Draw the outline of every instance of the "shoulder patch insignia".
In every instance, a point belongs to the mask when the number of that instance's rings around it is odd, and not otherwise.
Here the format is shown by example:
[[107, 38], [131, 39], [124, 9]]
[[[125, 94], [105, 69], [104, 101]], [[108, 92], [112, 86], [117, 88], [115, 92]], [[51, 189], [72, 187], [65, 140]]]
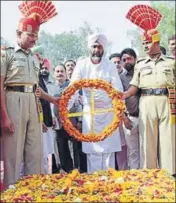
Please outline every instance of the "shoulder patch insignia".
[[1, 50], [6, 50], [7, 46], [3, 45], [5, 46], [1, 46]]
[[170, 56], [164, 56], [169, 59], [173, 59], [174, 61], [174, 57]]
[[3, 49], [0, 50], [0, 55], [1, 57], [5, 57], [5, 54]]
[[14, 47], [9, 47], [4, 45], [2, 46], [1, 47], [0, 52], [0, 56], [3, 57], [5, 56], [6, 50], [10, 49], [14, 49]]
[[8, 47], [5, 49], [16, 49], [13, 47]]
[[5, 46], [1, 46], [1, 50], [14, 49], [14, 47], [7, 46], [3, 45]]

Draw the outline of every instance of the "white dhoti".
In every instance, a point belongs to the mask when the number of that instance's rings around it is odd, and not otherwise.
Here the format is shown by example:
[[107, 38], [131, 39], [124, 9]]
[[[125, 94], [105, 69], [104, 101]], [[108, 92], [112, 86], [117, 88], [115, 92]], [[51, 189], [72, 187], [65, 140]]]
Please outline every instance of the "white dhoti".
[[99, 170], [107, 170], [109, 168], [115, 168], [115, 153], [113, 152], [111, 153], [95, 153], [87, 154], [87, 169], [88, 173], [92, 173]]
[[[46, 128], [48, 129], [47, 132], [43, 132], [43, 151], [44, 167], [44, 171], [47, 175], [47, 173], [51, 173], [52, 168], [51, 164], [52, 166], [51, 162], [52, 164], [52, 160], [51, 157], [52, 159], [51, 155], [50, 158], [49, 157], [49, 155], [53, 154], [54, 152], [54, 135], [53, 131], [51, 127]], [[47, 159], [49, 158], [49, 160]]]
[[[121, 142], [119, 133], [118, 129], [113, 132], [111, 136], [110, 136], [104, 140], [99, 142], [83, 142], [82, 144], [82, 148], [83, 152], [87, 154], [88, 173], [90, 173], [94, 172], [98, 170], [105, 170], [110, 167], [115, 168], [115, 158], [114, 153], [118, 151], [121, 151]], [[94, 115], [94, 132], [95, 134], [99, 134], [104, 128], [112, 122], [113, 118], [113, 113], [111, 112], [107, 112], [109, 113], [98, 114], [100, 115]], [[83, 117], [83, 134], [85, 134], [90, 133], [91, 125], [91, 115], [85, 114]], [[90, 106], [84, 106], [84, 111], [90, 111]], [[111, 104], [109, 107], [108, 105], [104, 103], [103, 106], [105, 108], [111, 108]], [[98, 105], [94, 105], [97, 107], [98, 109]]]

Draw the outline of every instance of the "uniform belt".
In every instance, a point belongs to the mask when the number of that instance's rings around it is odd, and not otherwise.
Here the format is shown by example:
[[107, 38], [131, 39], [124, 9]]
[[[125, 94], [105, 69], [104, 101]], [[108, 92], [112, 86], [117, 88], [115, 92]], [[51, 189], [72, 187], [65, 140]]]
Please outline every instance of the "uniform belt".
[[34, 93], [36, 89], [36, 85], [20, 85], [18, 86], [7, 86], [6, 89], [8, 91], [20, 92], [29, 93]]
[[154, 89], [150, 88], [152, 89], [141, 89], [141, 94], [142, 96], [155, 95], [168, 95], [168, 89], [166, 88], [158, 88]]

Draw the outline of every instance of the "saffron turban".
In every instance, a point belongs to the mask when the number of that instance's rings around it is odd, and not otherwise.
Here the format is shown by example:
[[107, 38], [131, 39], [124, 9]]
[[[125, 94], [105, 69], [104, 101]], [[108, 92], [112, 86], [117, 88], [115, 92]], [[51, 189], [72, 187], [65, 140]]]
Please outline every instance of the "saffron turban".
[[142, 36], [143, 41], [148, 41], [152, 43], [161, 41], [160, 40], [160, 35], [158, 29], [157, 31], [157, 26], [158, 26], [162, 18], [162, 14], [158, 11], [151, 7], [147, 5], [135, 5], [129, 10], [126, 16], [126, 18], [139, 27], [144, 30], [143, 37]]
[[51, 68], [51, 65], [48, 59], [44, 58], [43, 61], [43, 62], [42, 66], [46, 67], [48, 70], [49, 72]]
[[40, 25], [46, 22], [58, 14], [55, 7], [51, 0], [39, 1], [40, 0], [30, 1], [25, 0], [27, 1], [22, 1], [20, 5], [19, 4], [19, 9], [24, 17], [19, 20], [18, 30], [22, 32], [26, 32], [33, 33], [37, 34], [39, 30]]

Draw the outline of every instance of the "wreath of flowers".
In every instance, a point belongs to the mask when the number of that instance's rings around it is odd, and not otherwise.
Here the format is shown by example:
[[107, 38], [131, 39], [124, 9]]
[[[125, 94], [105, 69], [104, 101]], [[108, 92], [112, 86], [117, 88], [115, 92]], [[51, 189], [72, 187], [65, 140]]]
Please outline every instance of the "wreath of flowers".
[[[106, 138], [112, 134], [120, 124], [121, 120], [119, 115], [125, 110], [125, 105], [123, 101], [121, 99], [122, 97], [120, 93], [116, 90], [110, 84], [105, 81], [97, 79], [92, 79], [90, 80], [84, 79], [75, 82], [64, 91], [60, 99], [59, 104], [59, 112], [60, 118], [63, 122], [63, 126], [64, 128], [68, 133], [70, 135], [79, 141], [90, 142], [96, 142], [104, 140]], [[74, 127], [68, 116], [69, 114], [67, 107], [69, 101], [72, 95], [77, 91], [83, 88], [87, 88], [102, 89], [106, 91], [108, 95], [112, 100], [112, 104], [114, 112], [114, 117], [112, 123], [107, 126], [103, 129], [103, 131], [98, 134], [92, 133], [86, 134], [82, 134], [79, 130]]]

